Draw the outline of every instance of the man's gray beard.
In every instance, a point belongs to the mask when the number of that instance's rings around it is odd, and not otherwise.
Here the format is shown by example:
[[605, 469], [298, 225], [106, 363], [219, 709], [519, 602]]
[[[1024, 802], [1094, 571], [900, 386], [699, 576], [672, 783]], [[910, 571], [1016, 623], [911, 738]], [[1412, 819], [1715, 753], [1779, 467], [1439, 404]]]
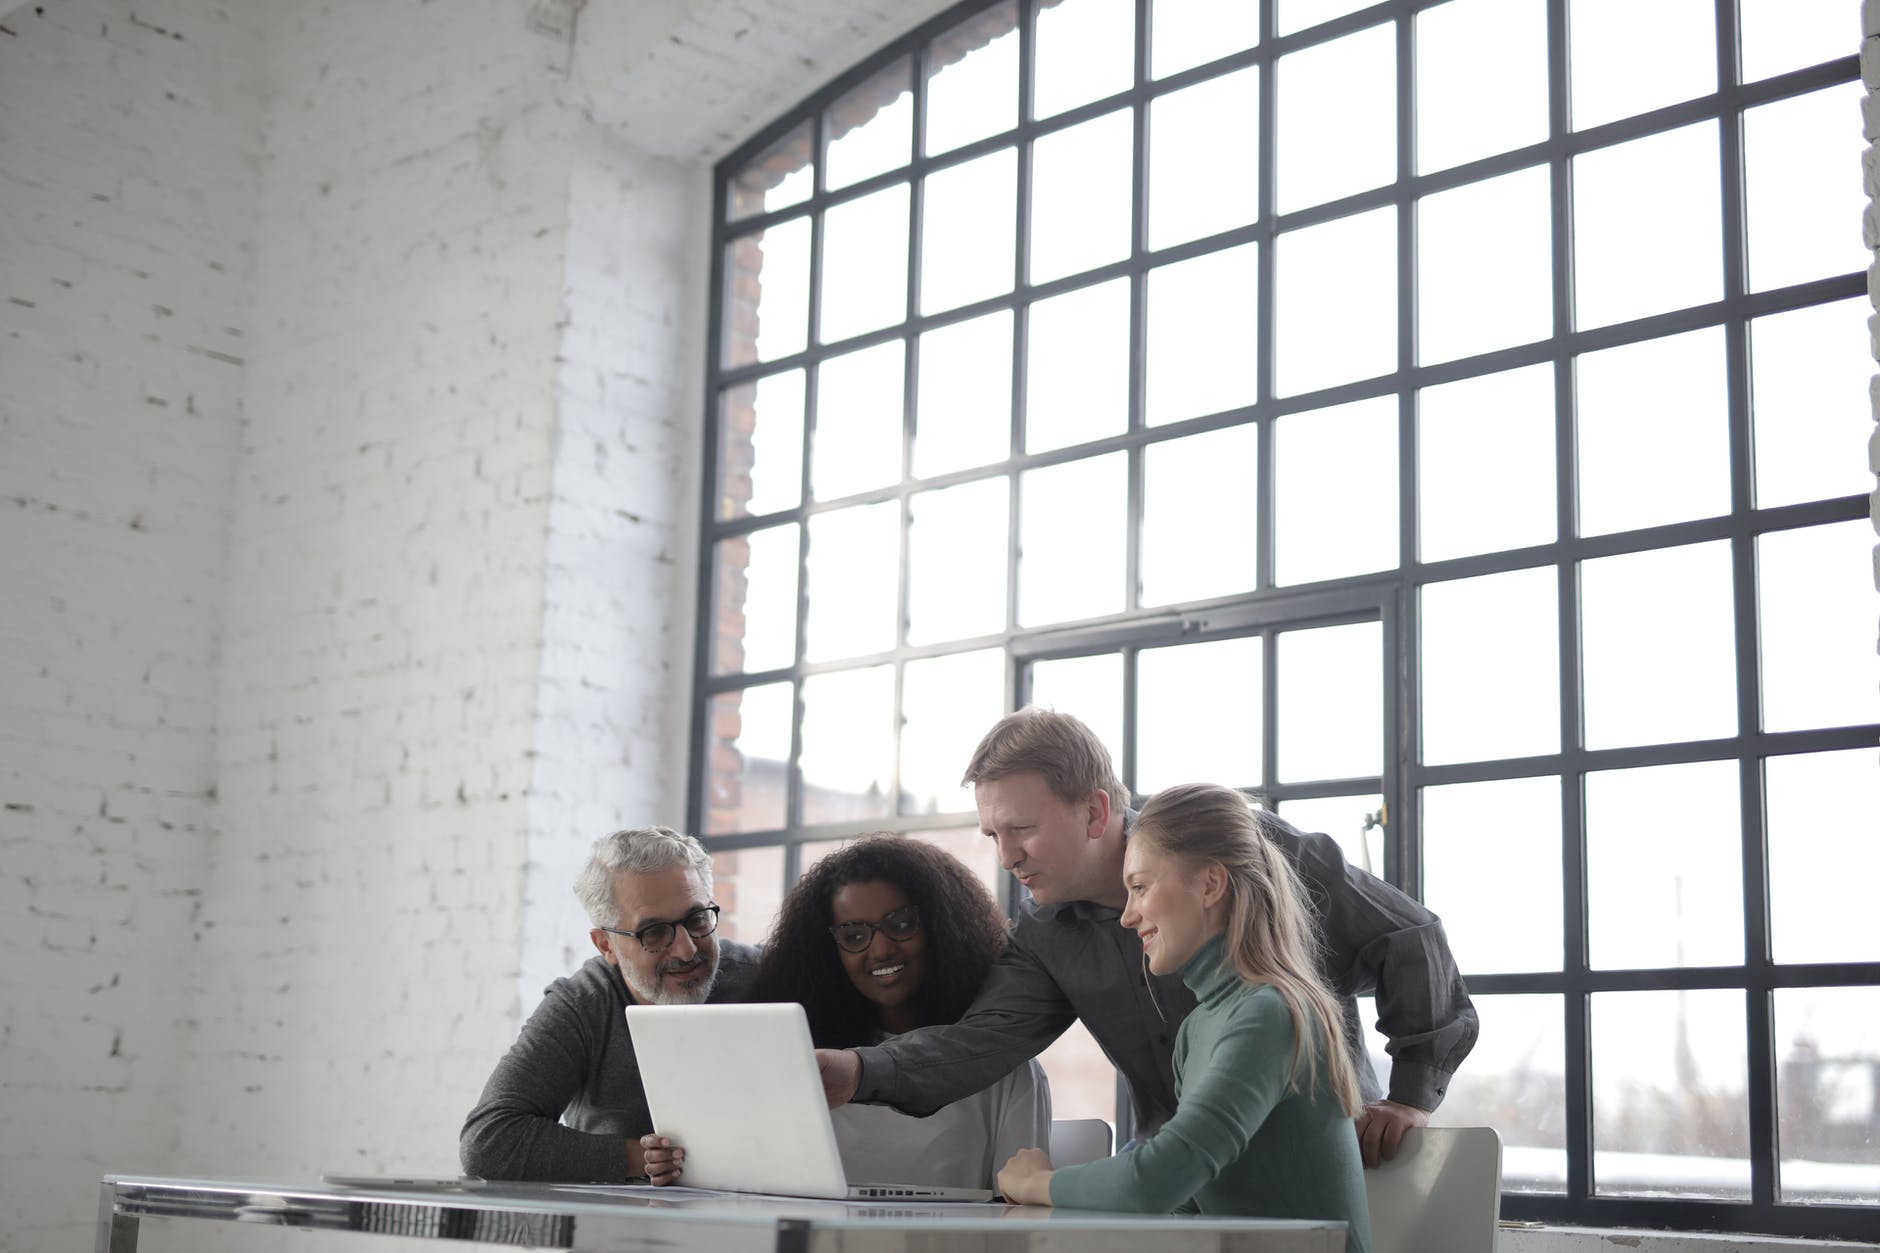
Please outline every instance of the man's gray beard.
[[668, 969], [663, 961], [656, 970], [652, 984], [644, 983], [640, 971], [621, 961], [619, 968], [629, 988], [641, 1003], [652, 1005], [687, 1005], [705, 1003], [712, 989], [718, 972], [718, 961], [715, 952], [709, 963], [711, 971], [702, 983], [691, 989], [664, 986], [660, 973]]

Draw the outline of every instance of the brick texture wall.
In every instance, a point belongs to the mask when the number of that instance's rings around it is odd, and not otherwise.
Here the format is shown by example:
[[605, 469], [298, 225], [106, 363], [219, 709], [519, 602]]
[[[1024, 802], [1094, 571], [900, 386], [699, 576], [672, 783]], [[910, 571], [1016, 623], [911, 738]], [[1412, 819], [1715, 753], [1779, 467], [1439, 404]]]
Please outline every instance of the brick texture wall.
[[589, 925], [569, 889], [595, 837], [623, 826], [683, 822], [698, 480], [698, 421], [705, 299], [709, 182], [705, 170], [646, 155], [597, 130], [581, 135], [571, 188], [557, 393], [559, 416], [546, 566], [544, 642], [532, 748], [533, 766], [518, 1004], [532, 1007], [545, 985], [593, 953], [584, 934]]
[[178, 1080], [193, 1026], [189, 992], [212, 841], [217, 670], [233, 466], [241, 427], [245, 313], [261, 149], [260, 23], [244, 3], [49, 0], [0, 13], [0, 705], [0, 1199], [0, 1248], [68, 1247], [85, 1239], [103, 1170], [158, 1170], [174, 1159], [181, 1116]]
[[[1860, 61], [1866, 95], [1863, 101], [1863, 132], [1869, 146], [1864, 155], [1864, 182], [1870, 202], [1862, 224], [1867, 245], [1880, 253], [1880, 0], [1862, 0], [1861, 11], [1863, 37]], [[1880, 481], [1880, 425], [1870, 435], [1868, 450], [1869, 467]], [[1869, 295], [1876, 309], [1880, 310], [1880, 254], [1868, 273]], [[1880, 312], [1869, 317], [1874, 356], [1880, 360]], [[1880, 376], [1875, 376], [1870, 387], [1870, 397], [1876, 422], [1880, 422]], [[1880, 533], [1880, 483], [1872, 495], [1870, 513], [1876, 531]], [[1873, 573], [1876, 590], [1880, 590], [1880, 542], [1873, 549]], [[1876, 631], [1876, 651], [1880, 653], [1880, 630]]]
[[180, 1156], [195, 1168], [226, 1173], [260, 1161], [275, 1171], [454, 1169], [454, 1129], [511, 1029], [544, 607], [544, 553], [552, 489], [558, 343], [572, 147], [577, 118], [561, 67], [566, 49], [525, 29], [523, 5], [493, 0], [437, 6], [328, 0], [275, 6], [268, 38], [269, 114], [250, 317], [247, 420], [234, 488], [217, 759], [218, 830], [197, 961], [197, 1022]]

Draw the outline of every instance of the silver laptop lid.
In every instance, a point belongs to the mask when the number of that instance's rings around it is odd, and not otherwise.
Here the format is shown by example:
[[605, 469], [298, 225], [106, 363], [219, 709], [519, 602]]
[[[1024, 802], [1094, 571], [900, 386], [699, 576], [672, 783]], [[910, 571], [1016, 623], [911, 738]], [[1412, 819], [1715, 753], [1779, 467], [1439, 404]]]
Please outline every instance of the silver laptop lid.
[[628, 1006], [626, 1016], [655, 1129], [688, 1150], [682, 1182], [691, 1187], [845, 1199], [849, 1193], [803, 1009], [793, 1003], [678, 1006]]

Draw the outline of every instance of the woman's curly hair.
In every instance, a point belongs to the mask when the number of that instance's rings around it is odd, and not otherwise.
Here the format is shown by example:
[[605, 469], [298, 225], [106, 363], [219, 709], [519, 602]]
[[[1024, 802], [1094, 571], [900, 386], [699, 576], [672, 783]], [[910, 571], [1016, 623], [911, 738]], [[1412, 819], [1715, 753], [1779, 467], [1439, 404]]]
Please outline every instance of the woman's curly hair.
[[880, 1034], [879, 1011], [851, 983], [830, 932], [833, 895], [843, 886], [880, 881], [899, 887], [918, 908], [926, 945], [926, 975], [910, 1002], [916, 1026], [956, 1022], [970, 1004], [1007, 939], [1006, 922], [986, 887], [956, 857], [921, 841], [884, 832], [864, 837], [818, 860], [791, 889], [767, 941], [752, 999], [803, 1005], [816, 1047], [843, 1048], [872, 1043]]

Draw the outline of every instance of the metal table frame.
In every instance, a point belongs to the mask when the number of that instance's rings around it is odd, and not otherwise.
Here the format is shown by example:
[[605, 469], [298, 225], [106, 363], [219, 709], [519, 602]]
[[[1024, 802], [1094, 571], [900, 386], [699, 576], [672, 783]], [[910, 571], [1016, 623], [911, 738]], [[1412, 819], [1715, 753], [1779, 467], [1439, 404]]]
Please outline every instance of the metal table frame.
[[1170, 1253], [1344, 1253], [1344, 1224], [1328, 1221], [1151, 1217], [1018, 1206], [852, 1203], [629, 1187], [602, 1190], [549, 1184], [391, 1181], [371, 1186], [107, 1175], [101, 1183], [96, 1253], [135, 1253], [143, 1218], [189, 1219], [609, 1253], [667, 1253], [676, 1248], [744, 1253], [946, 1253], [1035, 1253], [1073, 1248], [1079, 1253], [1133, 1253], [1147, 1247]]

